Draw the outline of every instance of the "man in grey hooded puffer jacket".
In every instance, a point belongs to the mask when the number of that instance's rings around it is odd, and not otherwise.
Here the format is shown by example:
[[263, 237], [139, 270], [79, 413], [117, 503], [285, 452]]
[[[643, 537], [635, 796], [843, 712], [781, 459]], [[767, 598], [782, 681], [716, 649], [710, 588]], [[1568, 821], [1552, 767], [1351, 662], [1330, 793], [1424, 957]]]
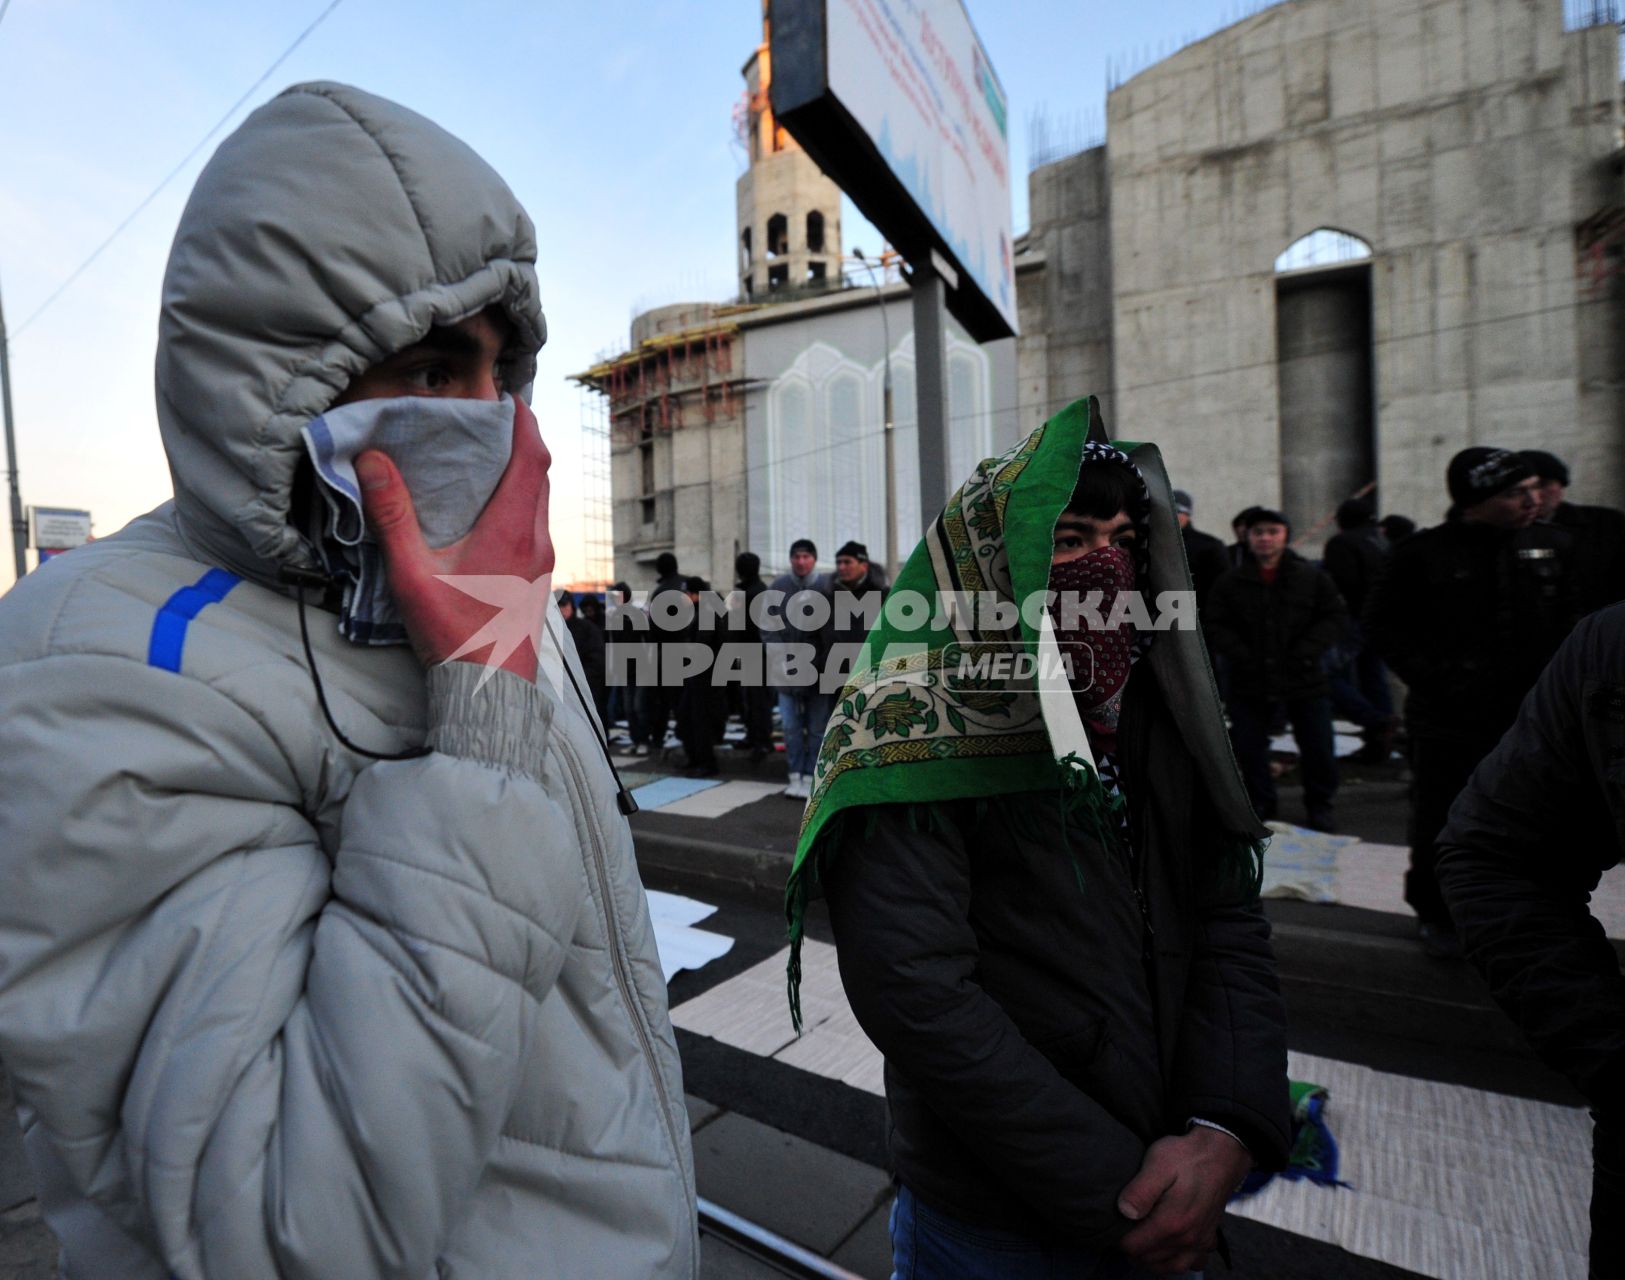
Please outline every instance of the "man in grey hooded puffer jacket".
[[[309, 638], [335, 726], [318, 709], [288, 573], [318, 563], [300, 511], [305, 424], [343, 398], [404, 394], [490, 398], [529, 385], [543, 336], [532, 224], [499, 177], [459, 140], [402, 107], [337, 84], [305, 84], [264, 105], [216, 152], [181, 218], [165, 281], [157, 362], [157, 405], [176, 498], [111, 537], [47, 564], [0, 601], [0, 1051], [15, 1083], [28, 1153], [68, 1277], [193, 1280], [692, 1276], [698, 1271], [693, 1174], [679, 1064], [646, 905], [590, 712], [570, 694], [563, 665], [582, 679], [556, 610], [537, 652], [528, 645], [497, 670], [447, 657], [480, 623], [436, 572], [536, 578], [552, 565], [545, 521], [547, 457], [527, 409], [517, 408], [512, 462], [470, 535], [445, 550], [427, 551], [398, 473], [375, 455], [358, 469], [413, 647], [352, 645], [312, 600]], [[421, 757], [378, 762], [347, 744], [386, 754], [429, 746]]]

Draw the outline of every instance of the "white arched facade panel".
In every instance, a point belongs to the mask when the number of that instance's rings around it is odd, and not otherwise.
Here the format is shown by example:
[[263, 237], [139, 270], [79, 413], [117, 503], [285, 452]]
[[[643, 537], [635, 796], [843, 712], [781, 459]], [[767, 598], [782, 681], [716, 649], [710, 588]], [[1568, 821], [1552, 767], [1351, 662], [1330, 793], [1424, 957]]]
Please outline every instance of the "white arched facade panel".
[[[767, 391], [763, 459], [769, 475], [764, 486], [770, 506], [765, 558], [775, 563], [794, 538], [812, 538], [826, 566], [839, 546], [851, 538], [865, 543], [875, 561], [902, 560], [913, 550], [931, 513], [920, 511], [913, 335], [904, 333], [891, 352], [898, 540], [897, 554], [886, 546], [884, 415], [885, 359], [861, 364], [826, 342], [815, 341], [801, 351]], [[993, 367], [985, 349], [950, 333], [948, 348], [948, 448], [952, 485], [956, 488], [993, 449]]]
[[808, 379], [791, 372], [776, 382], [767, 397], [767, 460], [770, 478], [769, 490], [771, 503], [770, 540], [774, 548], [786, 548], [793, 539], [806, 535], [801, 532], [811, 515], [810, 495], [802, 471], [808, 450], [813, 447], [814, 397]]

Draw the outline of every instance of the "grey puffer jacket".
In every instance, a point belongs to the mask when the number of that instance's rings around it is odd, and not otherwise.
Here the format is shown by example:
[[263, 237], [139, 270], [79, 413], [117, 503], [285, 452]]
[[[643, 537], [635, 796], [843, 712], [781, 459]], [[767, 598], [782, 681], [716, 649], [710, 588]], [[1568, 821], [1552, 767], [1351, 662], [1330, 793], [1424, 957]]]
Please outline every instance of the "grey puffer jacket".
[[345, 749], [319, 713], [281, 566], [310, 560], [288, 515], [303, 426], [358, 372], [440, 324], [501, 304], [515, 323], [506, 384], [527, 385], [543, 335], [531, 224], [499, 177], [464, 145], [414, 113], [340, 85], [299, 85], [254, 114], [209, 163], [182, 218], [166, 279], [157, 373], [160, 418], [177, 498], [113, 536], [53, 561], [0, 600], [0, 1055], [15, 1081], [29, 1159], [69, 1277], [194, 1280], [693, 1276], [698, 1270], [693, 1174], [679, 1065], [644, 895], [591, 719], [562, 678], [574, 652], [555, 612], [537, 684], [463, 663], [424, 671], [406, 648], [356, 648], [338, 637], [331, 614], [313, 610], [311, 639], [334, 716], [348, 739], [382, 753], [429, 742], [427, 757], [379, 764]]

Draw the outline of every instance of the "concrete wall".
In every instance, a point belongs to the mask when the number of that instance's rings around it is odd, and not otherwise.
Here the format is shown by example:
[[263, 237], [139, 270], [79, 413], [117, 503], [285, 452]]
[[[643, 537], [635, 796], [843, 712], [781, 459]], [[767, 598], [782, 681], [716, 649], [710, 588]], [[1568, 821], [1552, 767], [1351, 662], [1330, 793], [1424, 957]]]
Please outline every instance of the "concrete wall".
[[1097, 147], [1033, 171], [1028, 177], [1030, 228], [1016, 260], [1018, 316], [1022, 335], [1017, 339], [1020, 427], [1028, 432], [1073, 400], [1092, 394], [1099, 396], [1108, 425], [1116, 420], [1112, 381], [1112, 290], [1108, 171], [1105, 148]]
[[1274, 260], [1288, 245], [1321, 226], [1349, 232], [1372, 244], [1378, 475], [1381, 507], [1431, 523], [1446, 510], [1443, 477], [1448, 456], [1470, 443], [1540, 444], [1581, 463], [1594, 497], [1621, 478], [1618, 346], [1596, 337], [1618, 303], [1581, 303], [1575, 282], [1575, 225], [1604, 202], [1607, 158], [1617, 145], [1617, 34], [1610, 26], [1564, 34], [1560, 4], [1517, 0], [1301, 0], [1276, 6], [1183, 50], [1120, 87], [1107, 99], [1116, 429], [1161, 442], [1176, 482], [1192, 490], [1209, 526], [1249, 502], [1279, 503], [1281, 462]]

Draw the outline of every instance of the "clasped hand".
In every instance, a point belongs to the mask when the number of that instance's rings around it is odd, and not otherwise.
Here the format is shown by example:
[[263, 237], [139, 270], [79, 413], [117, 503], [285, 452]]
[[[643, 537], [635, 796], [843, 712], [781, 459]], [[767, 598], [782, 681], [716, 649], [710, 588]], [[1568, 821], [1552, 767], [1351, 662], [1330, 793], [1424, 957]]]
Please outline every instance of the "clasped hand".
[[1176, 1275], [1201, 1268], [1216, 1245], [1218, 1229], [1228, 1199], [1253, 1165], [1248, 1149], [1226, 1133], [1198, 1125], [1185, 1135], [1160, 1138], [1148, 1148], [1139, 1173], [1120, 1193], [1118, 1210], [1137, 1223], [1120, 1242], [1120, 1248], [1136, 1265], [1157, 1275]]

